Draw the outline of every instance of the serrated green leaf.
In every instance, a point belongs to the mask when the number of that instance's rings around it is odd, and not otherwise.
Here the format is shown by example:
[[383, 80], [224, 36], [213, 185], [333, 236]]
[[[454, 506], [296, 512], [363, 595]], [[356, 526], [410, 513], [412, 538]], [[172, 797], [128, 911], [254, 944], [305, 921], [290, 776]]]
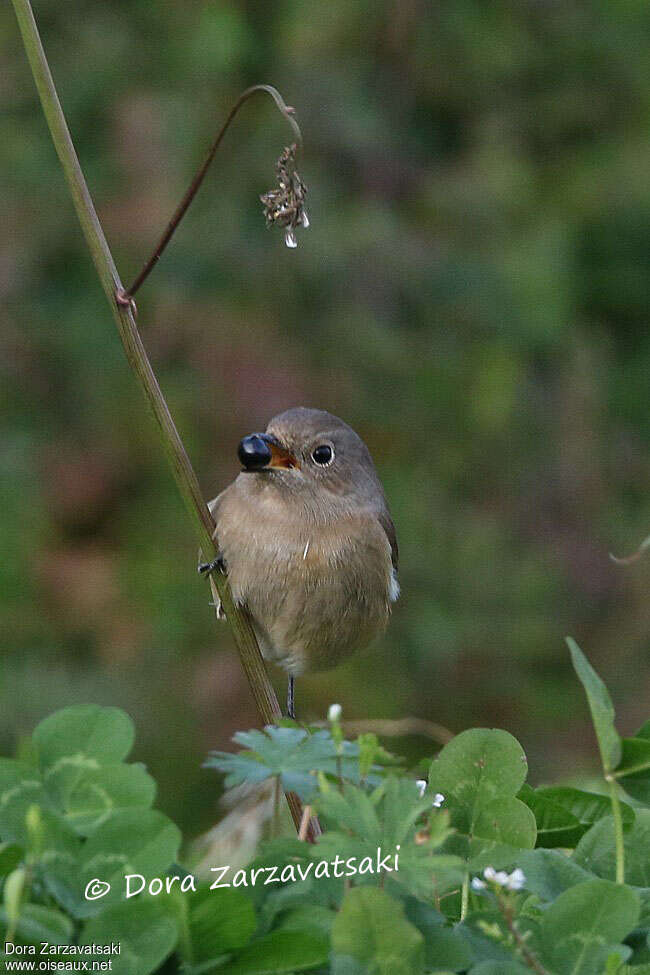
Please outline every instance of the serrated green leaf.
[[349, 830], [353, 833], [366, 839], [370, 845], [380, 846], [383, 831], [380, 822], [376, 806], [364, 790], [355, 786], [349, 786], [343, 794], [335, 789], [320, 794], [315, 801], [315, 806], [318, 812], [332, 827], [336, 826]]
[[237, 733], [232, 740], [249, 750], [234, 754], [216, 751], [211, 753], [204, 765], [226, 773], [226, 786], [230, 788], [243, 783], [255, 784], [279, 775], [284, 790], [295, 792], [305, 801], [310, 801], [318, 784], [314, 773], [319, 771], [336, 775], [340, 766], [345, 777], [358, 780], [358, 746], [350, 742], [343, 742], [340, 756], [329, 731], [322, 729], [311, 734], [302, 728], [267, 726], [263, 732], [257, 730]]
[[365, 975], [419, 975], [424, 969], [424, 940], [422, 934], [406, 918], [401, 904], [382, 890], [372, 887], [360, 887], [349, 890], [332, 928], [332, 974], [350, 971], [349, 958], [356, 963], [354, 970]]
[[[317, 809], [331, 825], [315, 846], [314, 858], [332, 859], [338, 855], [346, 861], [354, 858], [356, 870], [369, 858], [376, 868], [379, 850], [379, 860], [389, 858], [390, 880], [419, 897], [427, 898], [443, 893], [460, 880], [460, 861], [454, 857], [437, 855], [427, 843], [415, 843], [418, 818], [431, 811], [431, 797], [421, 798], [413, 780], [390, 777], [369, 796], [362, 790], [350, 784], [346, 786], [343, 793], [333, 790], [321, 795], [316, 804]], [[398, 869], [394, 870], [394, 856], [398, 852]]]
[[587, 881], [569, 889], [559, 896], [542, 915], [540, 933], [544, 962], [556, 975], [592, 975], [603, 970], [609, 956], [637, 924], [640, 906], [638, 897], [630, 888], [604, 880], [595, 879]]
[[606, 687], [577, 644], [572, 638], [567, 638], [573, 665], [586, 693], [601, 756], [603, 768], [606, 774], [612, 772], [621, 761], [621, 741], [614, 724], [615, 712], [611, 699]]
[[[111, 975], [147, 975], [157, 969], [173, 950], [178, 938], [177, 924], [167, 908], [151, 899], [139, 899], [107, 908], [99, 916], [88, 921], [84, 927], [81, 943], [103, 945], [119, 941], [121, 948], [120, 954], [111, 956]], [[98, 954], [95, 958], [99, 961], [105, 960], [107, 956]]]
[[79, 705], [60, 710], [46, 718], [37, 726], [33, 734], [33, 740], [36, 747], [40, 768], [48, 769], [58, 762], [81, 762], [92, 760], [98, 765], [114, 764], [122, 761], [132, 748], [135, 733], [133, 723], [126, 713], [117, 708], [92, 705]]

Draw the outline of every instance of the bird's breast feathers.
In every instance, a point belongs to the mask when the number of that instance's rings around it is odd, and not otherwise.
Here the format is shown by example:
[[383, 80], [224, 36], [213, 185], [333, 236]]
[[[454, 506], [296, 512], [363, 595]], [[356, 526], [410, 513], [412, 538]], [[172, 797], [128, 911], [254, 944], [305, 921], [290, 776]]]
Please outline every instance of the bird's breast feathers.
[[370, 511], [344, 512], [320, 524], [299, 516], [291, 507], [256, 504], [229, 488], [210, 506], [216, 518], [218, 547], [225, 562], [234, 599], [248, 607], [265, 656], [275, 658], [292, 673], [333, 666], [349, 653], [364, 646], [386, 626], [391, 604], [398, 596], [399, 588], [391, 559], [391, 544], [378, 518]]

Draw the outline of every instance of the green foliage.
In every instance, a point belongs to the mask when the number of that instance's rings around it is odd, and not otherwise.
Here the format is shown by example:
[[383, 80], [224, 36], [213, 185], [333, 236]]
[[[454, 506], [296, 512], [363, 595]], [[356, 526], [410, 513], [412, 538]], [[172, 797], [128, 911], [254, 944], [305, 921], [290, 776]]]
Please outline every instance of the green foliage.
[[609, 773], [618, 766], [621, 759], [621, 741], [614, 724], [615, 712], [610, 696], [603, 682], [591, 666], [574, 640], [568, 637], [568, 643], [574, 668], [585, 689], [605, 773]]
[[[77, 149], [123, 277], [132, 278], [164, 226], [232, 101], [247, 83], [277, 82], [302, 123], [312, 225], [294, 254], [265, 229], [256, 195], [267, 189], [287, 130], [263, 101], [246, 106], [181, 229], [137, 301], [147, 347], [206, 493], [216, 495], [237, 472], [236, 443], [286, 405], [320, 405], [347, 419], [368, 440], [399, 528], [403, 594], [383, 641], [332, 676], [306, 680], [302, 715], [312, 721], [335, 698], [349, 715], [420, 716], [454, 729], [498, 725], [523, 741], [538, 781], [555, 781], [558, 767], [582, 771], [584, 726], [574, 724], [579, 693], [558, 643], [568, 625], [591, 636], [590, 657], [614, 683], [623, 728], [632, 728], [649, 671], [647, 636], [648, 549], [634, 567], [615, 566], [606, 553], [630, 554], [650, 531], [646, 446], [650, 429], [650, 190], [646, 149], [650, 115], [650, 63], [640, 40], [650, 31], [650, 7], [639, 0], [621, 4], [425, 3], [398, 10], [375, 0], [278, 0], [274, 3], [146, 3], [140, 0], [43, 1], [34, 7]], [[227, 627], [215, 628], [205, 586], [196, 579], [191, 531], [124, 360], [54, 157], [10, 8], [5, 3], [0, 161], [6, 210], [0, 223], [3, 292], [0, 592], [3, 644], [0, 690], [0, 751], [13, 754], [18, 738], [51, 711], [79, 701], [111, 702], [138, 716], [139, 753], [159, 783], [165, 811], [191, 835], [208, 827], [215, 783], [200, 770], [205, 745], [229, 728], [249, 728], [249, 692], [234, 666]], [[415, 737], [399, 743], [411, 763], [427, 755], [427, 743]]]
[[350, 742], [341, 742], [341, 751], [329, 731], [323, 730], [309, 733], [303, 728], [269, 726], [263, 731], [238, 732], [234, 737], [234, 741], [248, 750], [234, 754], [216, 751], [211, 753], [205, 765], [226, 773], [225, 783], [229, 788], [245, 782], [257, 784], [269, 778], [279, 776], [284, 790], [296, 792], [304, 801], [309, 801], [313, 795], [317, 785], [315, 775], [317, 771], [336, 775], [340, 767], [346, 776], [359, 778], [359, 746]]
[[[574, 644], [571, 651], [592, 712], [609, 796], [560, 785], [534, 788], [526, 782], [527, 761], [519, 742], [503, 730], [475, 729], [460, 733], [431, 760], [428, 784], [401, 770], [376, 740], [346, 741], [337, 722], [314, 732], [290, 724], [235, 735], [239, 753], [214, 755], [209, 764], [249, 790], [274, 777], [300, 791], [319, 815], [323, 831], [314, 845], [283, 834], [262, 842], [252, 862], [233, 873], [227, 865], [198, 877], [177, 865], [180, 837], [174, 824], [151, 806], [154, 789], [144, 769], [124, 763], [133, 741], [133, 727], [123, 712], [96, 707], [66, 709], [43, 721], [23, 748], [24, 760], [0, 759], [0, 923], [4, 940], [21, 944], [102, 945], [120, 941], [122, 953], [112, 959], [116, 975], [148, 975], [157, 971], [187, 975], [483, 975], [646, 975], [650, 959], [650, 809], [646, 799], [645, 745], [650, 741], [649, 724], [621, 746], [608, 691]], [[83, 896], [87, 883], [109, 882], [112, 890], [94, 901]], [[127, 898], [124, 875], [142, 875], [141, 892]], [[631, 802], [623, 802], [618, 790], [629, 787]]]
[[625, 960], [629, 957], [629, 950], [618, 948], [618, 944], [634, 930], [638, 921], [640, 908], [638, 896], [628, 887], [616, 885], [608, 881], [594, 879], [579, 884], [560, 895], [541, 916], [540, 939], [543, 956], [558, 975], [591, 975], [604, 970], [609, 956], [616, 952]]
[[414, 925], [405, 919], [402, 905], [378, 888], [362, 888], [351, 890], [345, 899], [332, 928], [332, 975], [417, 975], [424, 971], [424, 938]]

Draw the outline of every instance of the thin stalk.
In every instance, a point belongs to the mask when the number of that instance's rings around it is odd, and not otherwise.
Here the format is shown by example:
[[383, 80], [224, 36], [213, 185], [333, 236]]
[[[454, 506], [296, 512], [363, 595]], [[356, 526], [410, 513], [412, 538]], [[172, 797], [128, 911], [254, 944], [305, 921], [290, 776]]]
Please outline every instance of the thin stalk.
[[[277, 838], [280, 834], [280, 775], [274, 777], [273, 794], [272, 830], [272, 838]], [[300, 831], [302, 824], [302, 816], [298, 829]]]
[[546, 970], [528, 947], [525, 940], [516, 927], [512, 904], [503, 900], [504, 899], [497, 894], [497, 904], [522, 960], [526, 965], [530, 969], [538, 975], [548, 975]]
[[469, 900], [469, 873], [467, 872], [464, 877], [461, 890], [461, 907], [460, 920], [463, 921], [467, 915]]
[[302, 147], [302, 136], [298, 125], [292, 114], [292, 109], [286, 105], [281, 95], [274, 87], [262, 83], [247, 88], [238, 98], [212, 144], [202, 165], [194, 177], [149, 259], [126, 292], [120, 292], [120, 301], [127, 301], [133, 297], [144, 281], [149, 275], [158, 261], [190, 205], [202, 183], [217, 151], [231, 123], [244, 103], [254, 95], [261, 92], [270, 95], [279, 110], [292, 127], [298, 147]]
[[[204, 556], [209, 559], [217, 555], [214, 539], [215, 525], [201, 492], [197, 478], [152, 368], [138, 331], [131, 302], [118, 303], [115, 296], [125, 293], [81, 169], [55, 87], [29, 0], [12, 0], [29, 62], [54, 145], [66, 177], [80, 223], [103, 289], [110, 305], [129, 363], [151, 408], [179, 490], [192, 520]], [[248, 615], [234, 604], [226, 576], [216, 571], [213, 577], [239, 652], [242, 664], [260, 714], [265, 724], [276, 723], [283, 715], [268, 676]], [[301, 807], [296, 797], [290, 794], [287, 798], [296, 828], [301, 824]]]
[[630, 765], [611, 773], [611, 779], [617, 779], [622, 778], [644, 771], [650, 770], [650, 761], [642, 761], [635, 765]]
[[623, 885], [625, 881], [625, 856], [623, 830], [623, 822], [617, 784], [612, 776], [606, 776], [609, 786], [614, 826], [616, 861], [616, 882]]

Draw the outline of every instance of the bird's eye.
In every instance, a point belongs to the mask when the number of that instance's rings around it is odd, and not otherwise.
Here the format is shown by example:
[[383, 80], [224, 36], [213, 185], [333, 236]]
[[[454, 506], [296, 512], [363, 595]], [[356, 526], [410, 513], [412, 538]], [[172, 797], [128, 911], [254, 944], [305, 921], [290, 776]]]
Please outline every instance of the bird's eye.
[[312, 452], [312, 458], [314, 462], [320, 466], [327, 466], [332, 462], [334, 454], [332, 447], [326, 444], [316, 446]]

